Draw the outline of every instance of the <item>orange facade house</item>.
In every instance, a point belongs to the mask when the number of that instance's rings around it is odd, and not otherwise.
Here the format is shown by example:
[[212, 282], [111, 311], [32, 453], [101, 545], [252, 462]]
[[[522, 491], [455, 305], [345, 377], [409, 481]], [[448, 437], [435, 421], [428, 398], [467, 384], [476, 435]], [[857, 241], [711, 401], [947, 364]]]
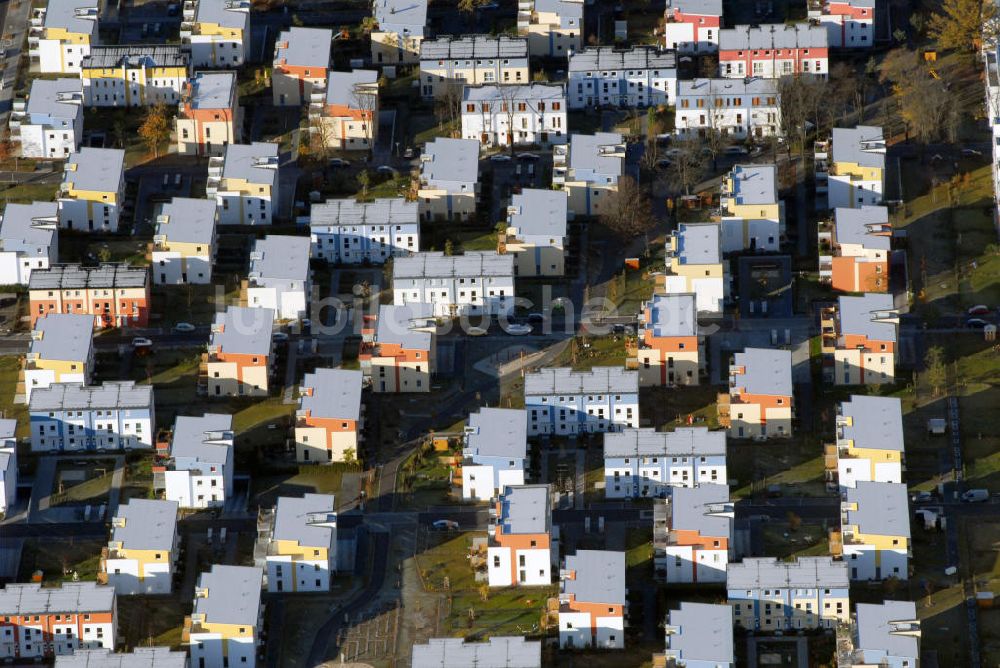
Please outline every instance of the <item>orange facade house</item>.
[[858, 296], [840, 296], [836, 307], [824, 309], [821, 316], [821, 351], [826, 357], [826, 369], [829, 375], [830, 366], [829, 361], [832, 356], [833, 383], [837, 385], [881, 384], [894, 382], [895, 364], [897, 353], [897, 335], [899, 318], [892, 295], [879, 293], [868, 293]]
[[578, 550], [575, 554], [566, 556], [560, 575], [561, 585], [559, 597], [559, 636], [561, 648], [577, 648], [594, 647], [608, 649], [624, 649], [624, 614], [626, 603], [625, 568], [625, 553], [618, 551], [590, 550]]
[[887, 207], [867, 205], [860, 208], [837, 208], [834, 213], [834, 224], [819, 232], [820, 252], [820, 279], [829, 281], [834, 289], [845, 292], [888, 293], [889, 281], [892, 227], [888, 219]]
[[355, 461], [358, 455], [359, 433], [363, 426], [363, 405], [361, 400], [363, 380], [363, 372], [355, 370], [323, 368], [304, 376], [300, 389], [299, 407], [296, 414], [295, 438], [297, 461], [304, 463], [323, 463]]
[[491, 512], [493, 519], [487, 552], [489, 586], [539, 586], [551, 584], [552, 547], [551, 534], [550, 493], [548, 484], [516, 485], [505, 487]]
[[219, 71], [215, 72], [199, 72], [185, 85], [176, 120], [176, 131], [179, 153], [192, 155], [222, 156], [227, 145], [240, 143], [242, 139], [242, 109], [238, 104], [236, 72]]
[[640, 325], [635, 355], [641, 386], [697, 385], [699, 381], [699, 371], [703, 364], [696, 315], [696, 295], [688, 293], [658, 294], [644, 304], [640, 317]]
[[793, 393], [791, 352], [786, 350], [755, 348], [746, 348], [744, 352], [735, 354], [730, 368], [729, 381], [730, 389], [728, 395], [720, 395], [720, 423], [728, 427], [730, 437], [761, 440], [773, 437], [790, 437], [792, 431]]
[[657, 502], [658, 506], [653, 518], [662, 517], [660, 521], [654, 520], [654, 562], [657, 574], [671, 584], [688, 583], [725, 582], [730, 555], [730, 546], [732, 533], [733, 509], [727, 485], [707, 484], [690, 487], [671, 487], [668, 500]]
[[436, 327], [430, 306], [422, 304], [382, 305], [375, 323], [368, 318], [362, 333], [363, 343], [359, 358], [362, 369], [370, 378], [372, 391], [378, 393], [409, 392], [429, 392], [431, 388], [431, 379], [436, 370]]
[[378, 94], [378, 72], [374, 70], [356, 70], [348, 72], [329, 72], [324, 88], [314, 87], [310, 110], [311, 129], [325, 148], [343, 150], [371, 150], [377, 136]]
[[92, 582], [67, 582], [58, 587], [41, 587], [40, 583], [10, 584], [0, 591], [0, 658], [6, 661], [12, 659], [35, 660], [60, 655], [73, 654], [76, 649], [115, 648], [117, 629], [117, 611], [115, 591], [113, 587]]
[[294, 27], [280, 33], [275, 44], [272, 74], [272, 82], [273, 102], [275, 106], [297, 106], [309, 103], [314, 87], [321, 88], [325, 85], [329, 68], [333, 31], [329, 29]]
[[225, 312], [217, 313], [212, 329], [207, 353], [203, 357], [201, 372], [204, 386], [209, 396], [267, 396], [269, 389], [269, 374], [272, 355], [272, 337], [274, 312], [270, 309], [229, 306]]
[[132, 267], [126, 264], [103, 264], [97, 267], [84, 267], [78, 264], [68, 265], [57, 265], [33, 270], [29, 282], [29, 309], [32, 327], [39, 318], [49, 314], [90, 314], [95, 317], [94, 328], [119, 327], [144, 327], [148, 325], [150, 306], [150, 289], [149, 270], [144, 267]]

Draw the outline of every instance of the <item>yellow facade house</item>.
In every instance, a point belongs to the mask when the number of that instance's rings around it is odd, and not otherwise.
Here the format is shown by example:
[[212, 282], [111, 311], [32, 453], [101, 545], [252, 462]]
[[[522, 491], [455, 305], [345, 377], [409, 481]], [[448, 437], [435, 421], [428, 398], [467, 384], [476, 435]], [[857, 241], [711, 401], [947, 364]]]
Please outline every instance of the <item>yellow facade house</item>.
[[149, 594], [167, 594], [171, 593], [174, 568], [179, 546], [177, 528], [178, 502], [161, 500], [133, 499], [121, 506], [117, 514], [112, 520], [112, 535], [107, 547], [102, 550], [98, 581], [114, 586], [118, 595]]
[[208, 572], [201, 573], [195, 591], [193, 613], [183, 621], [182, 642], [190, 647], [191, 664], [203, 668], [256, 667], [257, 649], [261, 641], [259, 634], [263, 620], [263, 606], [261, 601], [262, 569], [255, 567], [216, 565]]

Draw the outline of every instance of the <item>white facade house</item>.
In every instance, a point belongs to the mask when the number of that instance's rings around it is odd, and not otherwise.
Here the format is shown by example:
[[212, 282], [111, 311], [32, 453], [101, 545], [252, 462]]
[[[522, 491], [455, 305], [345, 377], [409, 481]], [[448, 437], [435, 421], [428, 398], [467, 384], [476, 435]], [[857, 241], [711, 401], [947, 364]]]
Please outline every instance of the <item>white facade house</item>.
[[777, 632], [818, 628], [833, 629], [848, 621], [850, 587], [847, 564], [827, 556], [800, 556], [792, 560], [779, 560], [775, 557], [757, 558], [744, 558], [742, 562], [729, 565], [726, 582], [728, 600], [733, 610], [734, 620], [737, 625], [750, 631]]
[[179, 553], [179, 539], [177, 529], [178, 503], [171, 501], [133, 498], [128, 503], [121, 505], [111, 523], [111, 536], [106, 552], [102, 558], [101, 571], [106, 575], [108, 584], [114, 587], [118, 595], [148, 594], [169, 594], [172, 590], [172, 582]]
[[201, 573], [195, 589], [193, 610], [185, 629], [189, 634], [189, 647], [191, 664], [200, 668], [223, 668], [238, 667], [256, 668], [264, 610], [261, 595], [263, 572], [261, 568], [213, 564], [210, 571]]
[[420, 90], [424, 100], [439, 99], [452, 93], [456, 87], [472, 84], [520, 84], [529, 82], [528, 40], [524, 38], [476, 34], [458, 37], [444, 36], [431, 40], [424, 40], [420, 47]]
[[553, 187], [562, 189], [567, 193], [569, 213], [573, 216], [598, 216], [611, 209], [618, 191], [618, 181], [625, 173], [627, 148], [621, 133], [599, 132], [592, 135], [572, 134], [568, 144], [553, 149]]
[[496, 497], [506, 486], [524, 485], [527, 456], [527, 415], [523, 409], [483, 408], [478, 412], [470, 415], [465, 428], [462, 471], [462, 499], [487, 501]]
[[0, 419], [0, 516], [6, 515], [15, 504], [17, 496], [18, 472], [16, 445], [17, 445], [16, 433], [17, 421], [12, 419]]
[[859, 481], [903, 483], [904, 441], [901, 399], [894, 397], [882, 397], [862, 395], [852, 395], [849, 400], [839, 404], [836, 420], [837, 479], [840, 488], [855, 487]]
[[165, 204], [156, 220], [156, 229], [153, 239], [151, 262], [153, 281], [155, 285], [211, 284], [216, 245], [216, 235], [219, 213], [216, 203], [212, 200], [174, 197], [169, 203]]
[[192, 66], [198, 68], [237, 68], [244, 65], [246, 45], [250, 40], [250, 14], [251, 2], [247, 0], [189, 0], [184, 3], [180, 35], [181, 41], [190, 52]]
[[857, 603], [846, 658], [852, 668], [918, 668], [920, 664], [920, 650], [921, 622], [916, 610], [916, 603], [909, 601], [885, 601], [880, 604]]
[[829, 44], [831, 48], [869, 49], [874, 45], [874, 29], [877, 0], [818, 0], [809, 3], [808, 19], [827, 28]]
[[279, 497], [276, 504], [270, 535], [260, 537], [267, 541], [265, 563], [265, 582], [268, 592], [321, 592], [330, 590], [332, 574], [337, 570], [337, 516], [334, 496], [329, 494], [309, 494], [300, 497]]
[[528, 145], [533, 144], [554, 145], [565, 144], [568, 130], [566, 92], [563, 84], [532, 83], [528, 84], [466, 86], [463, 91], [461, 106], [462, 138], [478, 140], [484, 146]]
[[476, 215], [476, 207], [479, 197], [479, 141], [472, 139], [437, 138], [426, 144], [420, 159], [419, 189], [417, 195], [422, 220], [465, 221]]
[[985, 87], [986, 117], [991, 130], [992, 168], [991, 167], [996, 204], [994, 216], [1000, 216], [1000, 46], [993, 44], [992, 48], [985, 50], [984, 56], [985, 64]]
[[86, 231], [117, 232], [121, 208], [125, 195], [125, 151], [118, 149], [85, 147], [70, 156], [64, 166], [64, 173], [58, 196], [59, 214], [59, 227], [63, 229]]
[[651, 46], [634, 46], [627, 50], [622, 50], [609, 46], [585, 48], [569, 55], [567, 96], [570, 109], [576, 110], [592, 108], [596, 106], [612, 106], [622, 108], [644, 108], [650, 106], [673, 105], [676, 99], [677, 87], [676, 55], [674, 51], [661, 51]]
[[131, 450], [153, 448], [155, 418], [152, 385], [137, 385], [132, 381], [109, 381], [101, 385], [89, 386], [71, 382], [54, 383], [46, 387], [37, 387], [32, 391], [29, 403], [32, 452], [106, 450]]
[[713, 131], [736, 140], [781, 136], [781, 104], [777, 80], [756, 77], [747, 79], [701, 78], [677, 81], [677, 99], [675, 107], [675, 132], [684, 137], [702, 137]]
[[661, 503], [665, 510], [665, 522], [662, 526], [654, 524], [654, 566], [669, 584], [725, 582], [727, 568], [732, 555], [734, 507], [730, 500], [728, 484], [705, 484], [692, 487], [671, 486], [667, 499]]
[[842, 493], [841, 516], [842, 558], [849, 565], [851, 581], [880, 581], [892, 578], [906, 581], [909, 577], [908, 564], [910, 553], [910, 517], [906, 484], [897, 483], [858, 481], [854, 487], [845, 488]]
[[773, 164], [738, 164], [723, 178], [720, 191], [721, 219], [721, 249], [723, 253], [748, 251], [753, 252], [778, 252], [786, 231], [784, 202], [779, 199], [777, 166]]
[[420, 252], [408, 257], [398, 257], [393, 264], [393, 303], [397, 306], [416, 303], [432, 304], [434, 315], [440, 317], [454, 317], [466, 315], [510, 315], [514, 309], [514, 257], [487, 251], [470, 251], [462, 255], [446, 256], [440, 252]]
[[551, 584], [551, 571], [554, 553], [553, 549], [550, 498], [550, 490], [548, 484], [505, 486], [492, 511], [493, 521], [489, 531], [489, 539], [487, 547], [487, 567], [489, 587], [530, 586], [547, 586]]
[[154, 482], [158, 474], [162, 475], [164, 498], [178, 502], [181, 508], [200, 508], [221, 507], [232, 497], [234, 465], [234, 435], [231, 415], [209, 413], [199, 417], [187, 416], [178, 416], [175, 421], [169, 451], [170, 460], [162, 471], [154, 471]]
[[136, 647], [130, 652], [114, 652], [109, 649], [97, 649], [77, 650], [73, 654], [57, 656], [55, 668], [188, 668], [188, 656], [186, 652], [178, 651], [173, 651], [168, 647]]
[[665, 48], [673, 49], [682, 54], [701, 53], [711, 53], [717, 51], [721, 24], [723, 15], [723, 0], [667, 0], [663, 35]]
[[493, 636], [482, 642], [468, 642], [461, 638], [431, 638], [425, 643], [413, 643], [410, 668], [431, 668], [476, 666], [478, 668], [542, 668], [542, 642], [536, 640], [530, 641], [521, 636]]
[[504, 251], [515, 256], [515, 275], [526, 277], [549, 276], [562, 276], [565, 272], [565, 251], [568, 235], [568, 199], [565, 193], [556, 190], [526, 188], [512, 195], [510, 204], [507, 208], [506, 235], [503, 240]]
[[14, 101], [9, 125], [12, 139], [20, 142], [20, 155], [26, 158], [63, 159], [78, 150], [83, 130], [83, 89], [79, 79], [63, 78], [54, 80], [36, 79], [32, 82], [27, 101]]
[[736, 668], [733, 633], [733, 612], [730, 606], [723, 604], [713, 604], [681, 602], [679, 609], [670, 610], [665, 627], [665, 641], [666, 647], [664, 655], [668, 665], [682, 666], [686, 668]]
[[272, 309], [276, 320], [296, 320], [307, 316], [312, 285], [310, 275], [309, 259], [310, 255], [310, 238], [299, 236], [269, 235], [256, 241], [250, 255], [250, 265], [246, 293], [247, 305], [252, 308]]
[[44, 9], [35, 9], [31, 21], [31, 27], [28, 38], [30, 59], [37, 64], [39, 72], [47, 74], [56, 73], [79, 74], [82, 59], [89, 54], [92, 46], [99, 43], [98, 19], [100, 12], [99, 2], [72, 0], [48, 0]]
[[29, 204], [7, 203], [0, 218], [0, 285], [28, 285], [32, 269], [46, 269], [58, 262], [58, 205], [53, 202], [33, 202]]
[[832, 130], [830, 154], [831, 163], [828, 178], [828, 204], [830, 209], [842, 208], [860, 208], [864, 206], [881, 204], [883, 199], [886, 162], [886, 144], [882, 128], [873, 126], [858, 126], [854, 128], [836, 128]]
[[649, 428], [631, 429], [604, 434], [604, 470], [606, 498], [634, 498], [666, 495], [673, 486], [689, 487], [706, 484], [727, 485], [726, 448], [726, 431], [710, 431], [704, 427], [682, 427], [670, 432], [660, 432]]
[[529, 417], [528, 435], [570, 435], [618, 431], [639, 426], [639, 385], [638, 372], [615, 367], [595, 367], [589, 371], [576, 371], [565, 367], [540, 369], [526, 374], [524, 387], [525, 405]]
[[279, 192], [279, 144], [266, 142], [255, 142], [251, 144], [228, 144], [222, 157], [214, 156], [209, 159], [208, 180], [206, 191], [208, 198], [214, 198], [220, 210], [219, 225], [272, 225], [275, 212], [280, 207]]
[[420, 242], [420, 227], [417, 202], [409, 202], [402, 198], [379, 198], [371, 202], [359, 202], [352, 198], [328, 200], [324, 203], [312, 205], [309, 221], [311, 236], [311, 257], [331, 263], [358, 264], [366, 262], [382, 264], [392, 257], [404, 256], [419, 250]]
[[722, 244], [722, 222], [703, 223], [680, 223], [677, 230], [668, 236], [667, 261], [668, 273], [665, 277], [664, 286], [667, 294], [683, 294], [694, 293], [696, 297], [696, 308], [699, 313], [721, 314], [730, 293], [729, 261], [723, 257]]
[[625, 647], [624, 628], [624, 614], [627, 603], [627, 592], [625, 580], [625, 552], [594, 550], [578, 550], [575, 554], [566, 556], [560, 574], [560, 585], [558, 620], [560, 648], [567, 649], [592, 647], [604, 649], [621, 649]]

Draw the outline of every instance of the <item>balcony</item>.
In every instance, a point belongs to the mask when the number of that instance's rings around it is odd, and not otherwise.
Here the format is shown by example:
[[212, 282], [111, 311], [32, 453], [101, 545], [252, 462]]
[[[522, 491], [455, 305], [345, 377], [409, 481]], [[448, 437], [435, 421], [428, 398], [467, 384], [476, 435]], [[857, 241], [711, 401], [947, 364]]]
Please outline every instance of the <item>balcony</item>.
[[730, 428], [732, 423], [731, 412], [731, 396], [727, 393], [719, 393], [717, 396], [717, 418], [720, 426], [726, 428]]

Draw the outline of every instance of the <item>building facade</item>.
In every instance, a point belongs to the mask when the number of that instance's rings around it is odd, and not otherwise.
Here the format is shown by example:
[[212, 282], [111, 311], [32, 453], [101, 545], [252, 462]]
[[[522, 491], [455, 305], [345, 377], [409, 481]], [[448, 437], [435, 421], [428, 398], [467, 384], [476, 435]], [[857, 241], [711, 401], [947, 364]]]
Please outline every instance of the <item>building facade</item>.
[[124, 166], [125, 152], [119, 149], [99, 148], [81, 148], [78, 152], [71, 155], [64, 166], [64, 176], [57, 195], [59, 226], [64, 229], [84, 231], [117, 232], [121, 208], [125, 194], [125, 171]]
[[599, 132], [592, 135], [572, 134], [568, 144], [555, 147], [553, 151], [553, 187], [565, 190], [568, 198], [568, 209], [571, 216], [598, 216], [612, 209], [618, 190], [619, 179], [624, 173], [624, 165], [627, 151], [622, 135], [618, 133]]
[[30, 283], [30, 276], [35, 269], [44, 269], [58, 262], [58, 205], [54, 202], [34, 202], [27, 204], [7, 203], [0, 218], [0, 285], [26, 285]]
[[44, 8], [33, 8], [28, 35], [29, 57], [32, 63], [37, 65], [40, 72], [45, 74], [60, 73], [76, 74], [80, 72], [81, 61], [99, 41], [98, 24], [99, 4], [87, 2], [79, 3], [69, 0], [49, 0]]
[[261, 599], [262, 569], [254, 567], [216, 565], [209, 571], [201, 573], [195, 591], [193, 612], [185, 621], [182, 639], [188, 645], [192, 664], [205, 668], [226, 668], [233, 665], [256, 668], [258, 648], [262, 643], [260, 636], [264, 611]]
[[687, 487], [712, 484], [726, 485], [728, 480], [726, 461], [726, 431], [710, 431], [703, 427], [679, 427], [675, 431], [661, 432], [648, 428], [630, 429], [604, 434], [604, 473], [606, 498], [636, 498], [665, 496], [675, 486]]
[[280, 206], [278, 173], [279, 169], [279, 145], [274, 143], [255, 142], [251, 144], [231, 144], [225, 147], [224, 157], [213, 156], [209, 159], [207, 197], [215, 200], [219, 209], [219, 225], [265, 225], [273, 223], [275, 212]]
[[478, 140], [485, 147], [535, 144], [546, 145], [565, 144], [568, 131], [566, 93], [564, 84], [531, 83], [527, 84], [466, 86], [463, 90], [461, 105], [462, 138]]
[[66, 582], [58, 587], [43, 587], [38, 583], [10, 583], [0, 590], [0, 608], [3, 612], [0, 622], [0, 658], [27, 661], [49, 659], [55, 656], [73, 654], [76, 650], [103, 648], [110, 650], [115, 648], [117, 632], [117, 603], [114, 588], [90, 582]]
[[504, 487], [491, 511], [492, 518], [487, 549], [488, 581], [490, 587], [529, 586], [549, 586], [552, 581], [551, 569], [553, 560], [551, 516], [549, 486], [545, 484], [533, 485], [514, 485]]
[[314, 85], [309, 104], [310, 132], [325, 148], [343, 150], [372, 150], [378, 138], [379, 94], [377, 71], [356, 69], [349, 72], [329, 72], [323, 86]]
[[652, 298], [643, 304], [639, 314], [637, 336], [634, 344], [627, 342], [629, 357], [625, 366], [638, 369], [641, 387], [661, 386], [671, 387], [678, 386], [698, 385], [705, 366], [703, 351], [704, 344], [699, 332], [696, 314], [696, 294], [654, 294]]
[[826, 358], [827, 370], [831, 360], [834, 385], [875, 385], [895, 382], [895, 365], [897, 354], [897, 334], [899, 318], [892, 295], [880, 293], [866, 294], [858, 296], [841, 296], [835, 307], [824, 309], [821, 314], [822, 343], [821, 349]]
[[729, 262], [723, 257], [722, 244], [722, 226], [720, 222], [704, 223], [680, 223], [675, 231], [667, 237], [667, 272], [663, 279], [663, 289], [666, 294], [694, 294], [697, 314], [718, 315], [723, 314], [724, 306], [730, 295]]
[[407, 257], [398, 257], [393, 264], [393, 303], [398, 306], [413, 304], [430, 304], [435, 317], [455, 317], [469, 315], [510, 315], [514, 309], [514, 277], [513, 256], [487, 251], [470, 251], [461, 255], [447, 256], [440, 252], [419, 252]]
[[356, 461], [359, 457], [359, 443], [364, 425], [362, 395], [363, 373], [358, 370], [322, 368], [304, 375], [299, 391], [300, 395], [295, 425], [296, 458], [298, 462], [324, 464], [333, 462]]
[[827, 556], [807, 557], [801, 556], [791, 561], [780, 561], [774, 557], [760, 558], [746, 558], [740, 563], [730, 564], [726, 579], [727, 595], [736, 625], [753, 632], [783, 632], [807, 629], [833, 629], [849, 621], [849, 582], [847, 564]]
[[774, 79], [755, 77], [746, 79], [704, 78], [678, 81], [677, 102], [675, 108], [675, 132], [683, 137], [706, 137], [712, 132], [736, 140], [757, 139], [782, 136], [780, 95], [777, 83]]
[[610, 46], [586, 47], [569, 55], [567, 96], [570, 109], [575, 110], [592, 108], [596, 106], [611, 106], [621, 108], [645, 108], [651, 106], [674, 105], [677, 94], [677, 67], [675, 51], [661, 51], [651, 46], [634, 46], [627, 50], [621, 50]]
[[101, 385], [89, 386], [74, 382], [61, 382], [33, 390], [29, 403], [32, 452], [76, 452], [102, 450], [131, 450], [153, 448], [155, 413], [152, 387], [148, 385], [137, 385], [132, 381], [108, 381]]
[[[202, 416], [177, 416], [169, 443], [169, 453], [166, 461], [154, 468], [154, 488], [162, 490], [164, 499], [177, 502], [181, 508], [221, 508], [232, 498], [234, 465], [234, 434], [231, 415], [206, 413]], [[157, 443], [157, 450], [163, 452], [166, 448]]]
[[511, 202], [507, 209], [506, 233], [503, 242], [504, 252], [515, 257], [514, 269], [516, 275], [522, 277], [561, 276], [565, 274], [565, 250], [567, 242], [568, 197], [561, 191], [526, 188], [511, 196]]
[[268, 396], [270, 368], [273, 359], [272, 335], [274, 330], [274, 312], [270, 309], [229, 306], [226, 311], [217, 313], [213, 324], [207, 353], [203, 355], [202, 368], [202, 380], [208, 396]]
[[759, 252], [778, 252], [786, 231], [784, 202], [779, 198], [777, 167], [773, 164], [742, 165], [738, 164], [722, 179], [720, 198], [721, 214], [722, 251], [726, 253], [746, 251]]
[[[861, 395], [851, 395], [850, 400], [839, 403], [836, 419], [836, 442], [827, 446], [828, 483], [834, 483], [842, 489], [856, 486], [859, 481], [902, 483], [905, 453], [901, 402], [899, 398]], [[829, 457], [830, 449], [835, 449], [835, 457]]]
[[28, 100], [14, 100], [9, 125], [11, 140], [19, 142], [21, 158], [64, 159], [79, 149], [83, 131], [83, 90], [80, 80], [71, 78], [53, 80], [39, 79], [32, 81]]
[[858, 208], [838, 208], [834, 210], [834, 224], [821, 226], [818, 234], [820, 249], [819, 267], [821, 280], [828, 281], [836, 291], [848, 292], [883, 293], [890, 291], [890, 262], [892, 227], [889, 221], [888, 210], [885, 206], [864, 205]]
[[625, 647], [624, 628], [624, 614], [626, 605], [625, 552], [593, 550], [578, 550], [575, 554], [566, 556], [560, 574], [559, 612], [558, 610], [560, 648], [565, 649], [594, 647], [604, 649], [621, 649]]
[[831, 541], [831, 550], [835, 556], [840, 556], [850, 569], [850, 580], [855, 581], [881, 581], [893, 578], [905, 581], [909, 578], [908, 563], [911, 554], [908, 498], [906, 484], [874, 481], [857, 481], [854, 487], [847, 487], [842, 491], [841, 512], [841, 529], [837, 540]]
[[89, 383], [94, 369], [93, 316], [85, 314], [67, 314], [53, 313], [37, 320], [33, 327], [23, 369], [23, 378], [26, 402], [30, 404], [33, 390], [48, 387], [55, 383]]
[[4, 516], [13, 509], [17, 498], [18, 475], [16, 427], [17, 429], [17, 421], [13, 419], [0, 419], [0, 516]]
[[432, 377], [436, 372], [436, 336], [437, 328], [431, 304], [381, 305], [374, 323], [368, 320], [362, 331], [362, 344], [359, 356], [361, 368], [369, 379], [372, 391], [376, 393], [427, 392], [431, 390]]
[[337, 516], [334, 495], [306, 493], [303, 497], [278, 497], [271, 522], [266, 524], [258, 539], [264, 550], [264, 583], [269, 593], [294, 592], [322, 592], [330, 590], [332, 577], [337, 565]]
[[243, 109], [238, 103], [236, 72], [221, 71], [209, 72], [196, 72], [183, 88], [175, 122], [175, 130], [178, 152], [187, 155], [210, 156], [222, 156], [228, 144], [237, 144], [242, 141]]
[[878, 4], [876, 0], [817, 0], [809, 4], [808, 18], [812, 21], [817, 22], [827, 30], [829, 46], [833, 48], [867, 49], [874, 46], [874, 35], [875, 15]]
[[829, 209], [856, 208], [881, 204], [884, 190], [886, 146], [882, 128], [870, 126], [858, 126], [854, 128], [834, 128], [832, 132], [827, 179]]
[[729, 370], [729, 394], [720, 395], [720, 423], [728, 428], [730, 437], [761, 440], [791, 436], [794, 401], [792, 379], [792, 360], [790, 351], [777, 349], [747, 348], [743, 352], [734, 354]]
[[427, 143], [420, 157], [419, 188], [417, 194], [421, 220], [432, 221], [466, 221], [475, 216], [479, 193], [479, 141], [472, 139], [439, 138]]
[[462, 484], [462, 498], [466, 500], [487, 501], [494, 499], [508, 487], [524, 485], [527, 460], [527, 413], [522, 409], [484, 408], [469, 416], [464, 434], [463, 457], [461, 472]]
[[585, 0], [523, 0], [518, 3], [517, 26], [518, 34], [527, 37], [530, 55], [534, 57], [551, 58], [562, 58], [580, 49], [583, 43]]
[[723, 14], [723, 0], [667, 0], [666, 6], [663, 43], [666, 49], [673, 49], [680, 53], [709, 53], [717, 51]]
[[804, 23], [787, 24], [766, 24], [758, 26], [740, 25], [719, 31], [719, 73], [721, 77], [742, 79], [748, 77], [778, 78], [789, 75], [810, 74], [825, 78], [829, 71], [829, 42], [826, 27]]
[[377, 27], [370, 35], [372, 58], [372, 62], [379, 65], [387, 65], [402, 64], [409, 65], [418, 63], [420, 59], [421, 45], [424, 38], [427, 21], [427, 0], [373, 0], [373, 13]]
[[29, 310], [32, 327], [39, 318], [52, 313], [88, 313], [94, 316], [94, 326], [98, 329], [109, 327], [146, 327], [149, 321], [150, 301], [150, 289], [149, 270], [145, 267], [134, 267], [122, 263], [118, 264], [102, 264], [96, 267], [85, 267], [79, 264], [51, 266], [34, 270], [28, 284]]
[[277, 320], [299, 320], [307, 317], [312, 289], [311, 274], [309, 263], [311, 242], [306, 236], [266, 235], [263, 239], [257, 239], [250, 254], [250, 265], [245, 291], [245, 302], [248, 307], [270, 309]]
[[324, 89], [326, 86], [332, 46], [333, 30], [324, 28], [292, 27], [279, 33], [275, 43], [271, 82], [271, 86], [274, 106], [299, 106], [303, 104], [309, 104], [314, 88]]
[[[685, 584], [725, 582], [728, 565], [733, 554], [732, 550], [734, 507], [730, 501], [728, 484], [704, 484], [690, 487], [671, 486], [666, 499], [655, 501], [653, 553], [656, 574], [670, 584]], [[657, 514], [663, 519], [656, 522]]]
[[150, 255], [153, 283], [158, 285], [211, 284], [216, 248], [216, 232], [219, 219], [219, 211], [214, 200], [175, 197], [163, 207], [156, 219], [156, 231], [153, 238]]
[[180, 35], [181, 43], [190, 51], [192, 67], [219, 69], [240, 67], [246, 62], [245, 45], [250, 39], [250, 19], [249, 15], [251, 3], [247, 0], [186, 0], [183, 5]]
[[178, 45], [136, 46], [95, 46], [82, 61], [80, 75], [83, 86], [84, 105], [88, 107], [138, 107], [162, 104], [173, 106], [179, 102], [190, 77], [189, 57]]
[[524, 84], [530, 81], [530, 72], [527, 39], [519, 37], [480, 35], [459, 36], [444, 36], [422, 42], [420, 49], [420, 72], [419, 76], [421, 95], [425, 100], [440, 99], [458, 96], [463, 85], [496, 84]]
[[327, 200], [324, 204], [312, 204], [309, 222], [311, 237], [311, 257], [331, 263], [352, 264], [370, 263], [383, 265], [389, 258], [408, 255], [420, 249], [420, 229], [418, 204], [401, 198], [378, 198], [371, 202], [357, 202], [354, 198]]
[[639, 426], [639, 380], [637, 372], [614, 367], [595, 367], [588, 371], [576, 371], [566, 367], [538, 369], [525, 375], [525, 407], [529, 416], [528, 436], [547, 435], [569, 435], [618, 431]]
[[684, 668], [736, 668], [733, 634], [733, 612], [729, 606], [722, 604], [713, 604], [681, 602], [679, 609], [670, 610], [665, 626], [666, 649], [663, 657], [666, 665], [684, 666]]
[[111, 521], [111, 537], [107, 547], [102, 550], [98, 577], [114, 588], [118, 595], [149, 594], [169, 594], [173, 588], [173, 579], [180, 546], [177, 530], [178, 503], [173, 501], [134, 498], [120, 506], [116, 515]]

